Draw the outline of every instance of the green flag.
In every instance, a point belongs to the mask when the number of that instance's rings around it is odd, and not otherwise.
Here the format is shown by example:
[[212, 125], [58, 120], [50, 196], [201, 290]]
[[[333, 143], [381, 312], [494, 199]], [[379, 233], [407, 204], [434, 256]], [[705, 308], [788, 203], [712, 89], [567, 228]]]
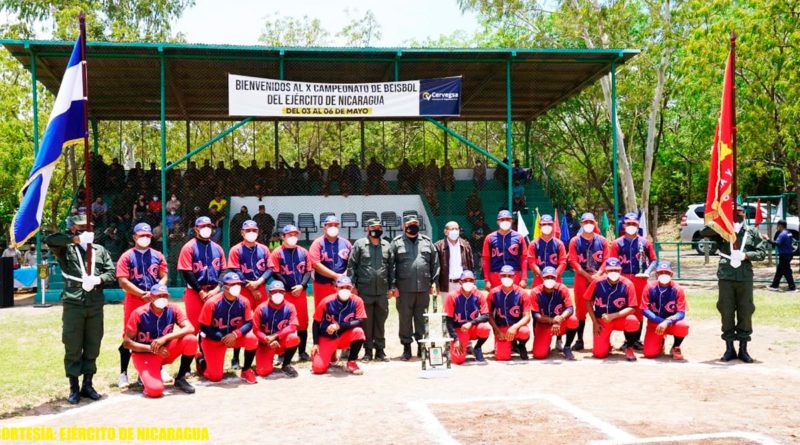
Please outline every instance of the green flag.
[[610, 225], [609, 220], [607, 214], [608, 213], [604, 211], [602, 217], [602, 219], [600, 223], [600, 230], [601, 234], [605, 237], [608, 237], [608, 232]]

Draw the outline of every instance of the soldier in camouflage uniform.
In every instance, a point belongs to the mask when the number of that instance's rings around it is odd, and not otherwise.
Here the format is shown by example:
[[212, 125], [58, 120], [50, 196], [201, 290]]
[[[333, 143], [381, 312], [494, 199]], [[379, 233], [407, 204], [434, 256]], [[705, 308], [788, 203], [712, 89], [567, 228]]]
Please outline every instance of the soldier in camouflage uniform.
[[[719, 291], [717, 306], [722, 322], [722, 338], [726, 343], [726, 350], [720, 360], [726, 362], [738, 357], [742, 362], [749, 363], [754, 362], [747, 351], [747, 343], [751, 340], [752, 328], [752, 315], [756, 309], [753, 300], [753, 276], [752, 261], [763, 261], [767, 253], [767, 248], [757, 229], [744, 224], [744, 213], [738, 208], [735, 220], [736, 241], [733, 246], [735, 251], [731, 257], [731, 244], [707, 226], [701, 234], [716, 242], [721, 254], [717, 272]], [[741, 253], [741, 264], [737, 267], [731, 264], [731, 259], [736, 258]], [[734, 346], [735, 339], [739, 341], [738, 355]], [[746, 244], [742, 246], [746, 232], [748, 234]]]
[[[61, 296], [63, 306], [62, 323], [62, 339], [65, 349], [64, 366], [70, 385], [69, 404], [77, 404], [81, 396], [96, 400], [102, 398], [92, 386], [92, 377], [97, 371], [96, 362], [99, 352], [104, 331], [103, 324], [103, 308], [104, 302], [103, 287], [116, 282], [114, 265], [108, 252], [103, 246], [92, 244], [92, 255], [93, 267], [86, 268], [86, 249], [93, 240], [93, 234], [88, 227], [86, 215], [73, 216], [73, 224], [67, 233], [56, 233], [45, 238], [45, 242], [56, 257], [64, 277], [64, 289]], [[79, 375], [83, 375], [83, 382], [80, 388], [78, 381]]]

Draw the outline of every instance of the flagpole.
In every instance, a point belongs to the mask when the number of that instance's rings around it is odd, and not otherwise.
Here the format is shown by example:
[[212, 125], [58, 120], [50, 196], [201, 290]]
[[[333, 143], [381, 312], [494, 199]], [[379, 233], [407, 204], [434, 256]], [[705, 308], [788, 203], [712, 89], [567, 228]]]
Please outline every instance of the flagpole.
[[[83, 80], [82, 84], [84, 101], [83, 114], [84, 146], [84, 201], [85, 213], [87, 220], [87, 227], [92, 224], [91, 204], [92, 200], [89, 159], [88, 113], [88, 80], [86, 62], [86, 33], [85, 14], [82, 10], [79, 16], [81, 47], [80, 52], [81, 64], [81, 68]], [[93, 251], [91, 243], [87, 245], [86, 256], [87, 267], [86, 268], [88, 274], [92, 274], [93, 266], [93, 262], [92, 255]]]
[[737, 157], [736, 103], [736, 85], [735, 81], [736, 53], [736, 40], [737, 36], [735, 31], [731, 31], [730, 38], [730, 52], [731, 74], [732, 78], [731, 87], [732, 113], [731, 111], [732, 149], [732, 158], [733, 172], [732, 176], [733, 206], [733, 216], [735, 221], [737, 210], [738, 197], [737, 176]]

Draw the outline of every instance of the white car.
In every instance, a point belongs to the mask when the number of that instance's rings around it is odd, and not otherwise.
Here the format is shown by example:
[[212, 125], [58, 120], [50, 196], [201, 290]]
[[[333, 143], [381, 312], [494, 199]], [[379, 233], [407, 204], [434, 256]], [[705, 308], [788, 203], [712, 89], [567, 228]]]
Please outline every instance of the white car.
[[[705, 226], [704, 218], [705, 208], [705, 203], [691, 204], [681, 220], [681, 225], [680, 238], [681, 242], [692, 242], [695, 249], [699, 254], [704, 254], [704, 248], [703, 238], [700, 233]], [[786, 220], [788, 228], [796, 240], [800, 232], [800, 221], [797, 216], [787, 215]], [[745, 203], [740, 206], [744, 209], [747, 222], [750, 226], [755, 224], [756, 203]], [[773, 235], [776, 229], [776, 223], [781, 219], [782, 215], [776, 214], [776, 208], [772, 207], [773, 213], [771, 216]], [[759, 231], [764, 234], [768, 234], [769, 230], [769, 224], [766, 218], [759, 226]], [[768, 206], [761, 203], [762, 215], [768, 215]], [[710, 250], [710, 254], [716, 254], [716, 249], [714, 243], [711, 243]]]

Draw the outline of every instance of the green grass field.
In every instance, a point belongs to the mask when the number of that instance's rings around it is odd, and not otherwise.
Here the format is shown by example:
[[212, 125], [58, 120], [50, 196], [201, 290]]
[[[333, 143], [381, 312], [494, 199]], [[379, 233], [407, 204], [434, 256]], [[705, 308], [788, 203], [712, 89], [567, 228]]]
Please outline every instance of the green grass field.
[[[23, 414], [34, 408], [38, 412], [48, 412], [48, 403], [64, 399], [68, 385], [63, 370], [63, 347], [61, 343], [61, 306], [54, 306], [47, 309], [24, 307], [0, 311], [0, 404], [0, 418]], [[118, 348], [121, 335], [122, 305], [107, 305], [105, 311], [105, 335], [98, 363], [99, 372], [95, 379], [97, 389], [107, 394], [119, 391], [116, 385], [118, 373]], [[796, 320], [800, 317], [800, 295], [784, 293], [778, 294], [757, 290], [755, 295], [757, 308], [754, 318], [755, 325], [797, 328]], [[690, 319], [718, 321], [716, 306], [716, 290], [689, 290], [688, 294]], [[397, 317], [394, 304], [390, 304], [391, 311], [387, 325], [387, 341], [396, 342]], [[130, 364], [131, 375], [136, 373]]]

